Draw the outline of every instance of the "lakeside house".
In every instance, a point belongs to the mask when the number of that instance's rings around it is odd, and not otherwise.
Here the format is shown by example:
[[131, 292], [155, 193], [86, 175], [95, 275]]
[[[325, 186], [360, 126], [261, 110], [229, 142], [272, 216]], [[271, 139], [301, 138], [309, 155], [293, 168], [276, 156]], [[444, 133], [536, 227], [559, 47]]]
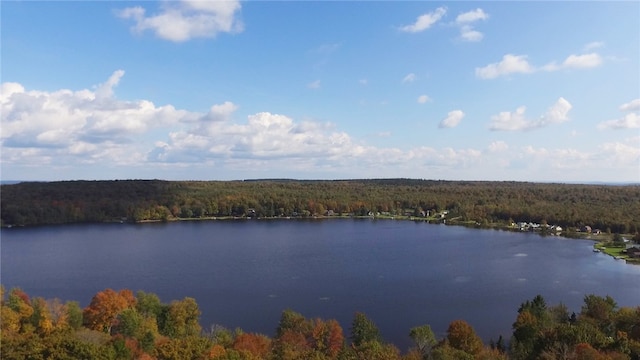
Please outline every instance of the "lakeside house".
[[591, 226], [587, 225], [585, 225], [581, 227], [579, 231], [582, 232], [591, 233], [592, 231], [592, 230]]
[[624, 252], [631, 258], [640, 258], [640, 245], [627, 245], [626, 249], [622, 252]]

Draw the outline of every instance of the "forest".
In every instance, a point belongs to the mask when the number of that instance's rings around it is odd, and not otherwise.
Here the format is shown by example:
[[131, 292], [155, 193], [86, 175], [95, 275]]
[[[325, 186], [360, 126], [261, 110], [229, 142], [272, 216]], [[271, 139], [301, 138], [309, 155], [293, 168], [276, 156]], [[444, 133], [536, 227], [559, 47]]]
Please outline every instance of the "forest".
[[220, 325], [203, 328], [199, 322], [200, 311], [196, 300], [188, 297], [163, 304], [157, 295], [140, 291], [106, 289], [97, 293], [84, 309], [75, 301], [62, 302], [57, 299], [32, 298], [19, 288], [12, 288], [7, 295], [2, 287], [1, 296], [0, 352], [5, 360], [30, 359], [145, 359], [293, 360], [298, 359], [377, 360], [516, 359], [640, 359], [640, 307], [618, 307], [614, 299], [608, 296], [587, 295], [579, 312], [572, 312], [563, 304], [549, 306], [540, 294], [522, 303], [512, 326], [513, 332], [507, 340], [501, 336], [485, 344], [469, 323], [459, 319], [451, 321], [443, 337], [438, 338], [428, 324], [407, 329], [407, 335], [412, 341], [413, 347], [402, 351], [392, 344], [385, 342], [374, 322], [363, 313], [356, 312], [347, 330], [334, 319], [307, 318], [292, 310], [284, 310], [272, 335], [245, 332], [240, 329], [228, 329]]
[[0, 186], [2, 226], [29, 226], [33, 225], [120, 221], [132, 222], [234, 217], [239, 218], [253, 217], [266, 218], [291, 217], [353, 216], [430, 217], [447, 210], [447, 223], [474, 224], [480, 226], [492, 226], [521, 222], [547, 223], [573, 229], [585, 226], [613, 233], [635, 234], [640, 228], [640, 185], [600, 185], [512, 182], [420, 180], [413, 179], [326, 180], [273, 180], [219, 181], [183, 181], [137, 180], [39, 182], [25, 182]]

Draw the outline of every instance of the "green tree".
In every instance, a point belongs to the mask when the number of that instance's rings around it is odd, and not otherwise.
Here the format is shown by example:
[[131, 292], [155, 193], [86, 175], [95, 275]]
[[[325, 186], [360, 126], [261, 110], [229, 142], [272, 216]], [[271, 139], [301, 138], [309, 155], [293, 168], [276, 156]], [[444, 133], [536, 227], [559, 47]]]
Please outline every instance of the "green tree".
[[136, 294], [137, 301], [136, 306], [137, 311], [144, 317], [150, 317], [159, 318], [163, 310], [163, 306], [159, 298], [156, 294], [151, 293], [147, 293], [143, 291], [138, 291]]
[[139, 331], [141, 327], [144, 320], [143, 316], [134, 308], [130, 308], [122, 311], [118, 314], [117, 319], [116, 333], [121, 334], [127, 337], [133, 337], [137, 338], [141, 337]]
[[415, 327], [410, 330], [409, 336], [413, 341], [421, 355], [425, 359], [429, 357], [433, 348], [437, 344], [437, 340], [430, 326], [428, 325], [422, 325], [424, 326]]
[[82, 326], [83, 322], [83, 313], [82, 309], [77, 301], [68, 301], [65, 305], [67, 313], [68, 321], [69, 326], [74, 330], [78, 330]]
[[584, 297], [584, 305], [582, 306], [580, 320], [589, 322], [593, 324], [602, 331], [609, 336], [614, 336], [613, 319], [617, 305], [613, 298], [607, 295], [606, 298], [591, 294]]
[[621, 234], [618, 233], [614, 233], [612, 240], [614, 246], [624, 246], [624, 239]]
[[360, 312], [356, 312], [354, 318], [352, 322], [351, 330], [351, 334], [350, 338], [354, 346], [357, 347], [367, 342], [381, 342], [381, 336], [379, 330], [373, 321], [368, 318], [365, 314]]
[[186, 296], [182, 301], [172, 301], [167, 309], [163, 323], [162, 333], [173, 338], [181, 338], [191, 336], [199, 335], [201, 331], [201, 327], [199, 324], [199, 318], [201, 313], [195, 299]]

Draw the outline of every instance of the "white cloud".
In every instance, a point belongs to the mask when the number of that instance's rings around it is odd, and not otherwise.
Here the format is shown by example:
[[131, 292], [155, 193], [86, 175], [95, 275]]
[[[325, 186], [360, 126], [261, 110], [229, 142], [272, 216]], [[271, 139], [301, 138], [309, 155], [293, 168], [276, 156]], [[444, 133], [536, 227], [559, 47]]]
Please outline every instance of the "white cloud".
[[[572, 169], [575, 177], [584, 176], [594, 162], [611, 169], [626, 171], [625, 180], [634, 175], [628, 175], [640, 156], [637, 139], [593, 145], [593, 151], [585, 152], [573, 149], [528, 147], [514, 148], [501, 141], [488, 142], [480, 149], [449, 146], [441, 148], [424, 147], [402, 148], [370, 146], [327, 123], [311, 121], [298, 121], [288, 116], [265, 111], [247, 115], [239, 120], [234, 116], [240, 107], [229, 100], [215, 104], [205, 114], [178, 109], [170, 105], [156, 105], [147, 100], [120, 100], [115, 97], [116, 84], [123, 76], [115, 71], [110, 79], [90, 90], [85, 89], [76, 91], [65, 89], [50, 92], [27, 89], [19, 83], [1, 83], [0, 104], [0, 154], [4, 175], [16, 178], [37, 180], [36, 176], [61, 178], [143, 176], [195, 178], [230, 177], [246, 174], [250, 177], [298, 176], [309, 178], [398, 176], [452, 179], [512, 179], [531, 180], [531, 174], [554, 174], [540, 169], [559, 169], [558, 179], [566, 179], [566, 169]], [[538, 121], [528, 121], [523, 117], [526, 127], [565, 121], [571, 104], [560, 98]], [[444, 127], [457, 126], [465, 115], [461, 110], [454, 110], [441, 122]], [[100, 98], [95, 93], [108, 87], [108, 97]], [[635, 100], [620, 107], [634, 109]], [[109, 175], [93, 171], [109, 168]], [[381, 132], [376, 137], [386, 137], [389, 133]], [[512, 166], [518, 161], [522, 163], [521, 167]]]
[[507, 144], [503, 141], [495, 141], [490, 144], [489, 143], [488, 150], [491, 152], [500, 152], [505, 151], [509, 148]]
[[590, 53], [588, 54], [576, 55], [574, 54], [570, 55], [560, 64], [554, 61], [540, 67], [533, 66], [528, 61], [526, 55], [520, 55], [506, 54], [500, 62], [490, 64], [484, 67], [476, 68], [475, 71], [477, 77], [483, 79], [491, 79], [515, 73], [533, 73], [539, 71], [544, 71], [551, 72], [566, 69], [584, 69], [598, 67], [603, 63], [602, 57], [596, 53]]
[[222, 1], [179, 0], [179, 1], [163, 2], [159, 13], [147, 17], [145, 8], [139, 7], [130, 7], [119, 11], [118, 16], [125, 19], [132, 19], [136, 23], [131, 29], [137, 32], [150, 30], [163, 39], [178, 42], [183, 42], [195, 38], [212, 38], [221, 32], [230, 33], [243, 31], [243, 24], [236, 18], [241, 8], [240, 2], [236, 0]]
[[589, 43], [584, 46], [583, 51], [589, 51], [594, 49], [603, 47], [604, 46], [604, 42], [596, 41]]
[[423, 104], [428, 102], [431, 101], [431, 100], [428, 95], [420, 95], [417, 100], [418, 103]]
[[528, 120], [525, 116], [526, 107], [522, 106], [518, 108], [513, 112], [502, 112], [491, 117], [490, 129], [500, 131], [512, 131], [531, 130], [568, 121], [568, 112], [571, 110], [572, 106], [567, 100], [561, 97], [548, 109], [546, 113], [536, 120]]
[[[135, 158], [134, 137], [154, 129], [194, 120], [201, 115], [176, 109], [170, 105], [157, 107], [149, 101], [118, 101], [113, 96], [113, 89], [125, 73], [119, 69], [103, 84], [97, 86], [95, 91], [87, 90], [73, 91], [65, 89], [49, 92], [32, 90], [28, 91], [19, 84], [11, 83], [2, 84], [1, 107], [2, 115], [1, 119], [2, 129], [1, 139], [3, 150], [8, 151], [15, 156], [16, 152], [32, 156], [46, 149], [51, 149], [51, 155], [77, 155], [83, 152], [90, 152], [85, 159], [97, 158], [111, 154], [128, 154], [129, 158]], [[129, 151], [115, 151], [123, 147], [128, 147]]]
[[417, 78], [417, 77], [414, 73], [410, 73], [404, 77], [402, 81], [402, 83], [409, 83], [414, 82]]
[[477, 9], [467, 12], [461, 14], [457, 16], [455, 21], [456, 25], [460, 26], [460, 34], [461, 38], [465, 41], [476, 42], [481, 40], [484, 36], [482, 33], [474, 29], [472, 25], [474, 23], [481, 20], [487, 20], [490, 16], [478, 7]]
[[599, 145], [598, 149], [600, 152], [599, 156], [608, 159], [609, 165], [618, 166], [635, 166], [636, 172], [640, 163], [640, 144], [636, 143], [635, 146], [617, 142], [605, 143]]
[[457, 126], [464, 117], [465, 115], [463, 111], [459, 110], [454, 110], [449, 112], [446, 118], [442, 120], [439, 124], [439, 128], [452, 128]]
[[120, 79], [124, 76], [125, 72], [122, 70], [118, 70], [113, 73], [105, 83], [98, 86], [95, 92], [95, 96], [98, 98], [109, 98], [113, 96], [113, 88], [119, 84]]
[[639, 99], [635, 99], [631, 101], [620, 106], [620, 110], [623, 111], [640, 111], [640, 97]]
[[457, 16], [455, 20], [457, 24], [466, 24], [475, 22], [481, 20], [486, 20], [489, 18], [488, 14], [484, 12], [481, 8], [477, 8], [477, 9], [463, 13]]
[[519, 150], [515, 157], [520, 158], [527, 164], [527, 172], [543, 172], [555, 176], [562, 174], [574, 174], [578, 175], [577, 181], [585, 181], [580, 176], [582, 169], [591, 169], [596, 162], [600, 170], [617, 170], [611, 180], [618, 181], [622, 178], [638, 180], [637, 165], [640, 161], [640, 147], [617, 142], [603, 143], [596, 146], [593, 151], [582, 151], [570, 148], [562, 148], [550, 149], [527, 146]]
[[602, 64], [602, 59], [600, 55], [596, 53], [589, 53], [591, 54], [575, 55], [571, 55], [564, 60], [563, 65], [564, 68], [589, 68], [596, 67]]
[[624, 112], [629, 112], [621, 118], [604, 121], [597, 125], [598, 129], [625, 129], [640, 128], [640, 99], [635, 99], [620, 106], [619, 109]]
[[429, 28], [434, 24], [440, 20], [446, 13], [446, 8], [442, 7], [438, 7], [435, 11], [428, 13], [422, 15], [418, 17], [415, 23], [408, 25], [400, 27], [400, 30], [406, 32], [414, 33], [423, 31]]
[[527, 56], [521, 55], [506, 54], [501, 61], [497, 63], [493, 63], [481, 68], [476, 68], [475, 72], [477, 77], [484, 79], [492, 79], [497, 77], [514, 73], [530, 73], [534, 71], [534, 68], [527, 62]]
[[466, 26], [462, 26], [460, 31], [460, 35], [463, 40], [473, 42], [477, 42], [482, 40], [484, 36], [481, 32], [474, 30], [471, 26], [465, 25]]
[[306, 85], [310, 89], [319, 89], [321, 86], [321, 82], [320, 80], [316, 80], [312, 82]]
[[621, 119], [610, 120], [602, 123], [597, 126], [601, 129], [605, 128], [612, 129], [625, 129], [640, 128], [640, 113], [636, 112], [625, 114]]

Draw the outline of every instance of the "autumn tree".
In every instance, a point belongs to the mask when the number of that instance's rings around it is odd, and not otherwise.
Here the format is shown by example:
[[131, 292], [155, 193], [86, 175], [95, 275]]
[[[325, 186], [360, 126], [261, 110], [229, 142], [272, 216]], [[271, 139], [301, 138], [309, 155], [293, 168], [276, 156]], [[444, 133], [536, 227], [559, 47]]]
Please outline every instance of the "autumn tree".
[[248, 333], [244, 333], [237, 336], [234, 341], [233, 348], [241, 353], [245, 353], [250, 355], [252, 359], [266, 359], [270, 353], [271, 343], [271, 339], [261, 334]]
[[447, 340], [451, 347], [464, 351], [469, 354], [474, 355], [478, 354], [483, 349], [483, 343], [479, 336], [476, 333], [472, 326], [462, 320], [455, 320], [450, 323], [447, 332]]
[[54, 327], [51, 314], [44, 298], [37, 297], [32, 300], [33, 313], [30, 318], [30, 322], [36, 329], [39, 332], [46, 335], [50, 334]]
[[89, 306], [84, 309], [83, 314], [85, 325], [91, 329], [110, 333], [118, 314], [125, 309], [135, 307], [136, 300], [131, 291], [126, 289], [117, 292], [111, 289], [107, 289], [99, 292], [93, 297]]
[[325, 355], [330, 359], [334, 359], [338, 354], [344, 345], [344, 337], [342, 328], [336, 320], [332, 319], [325, 321], [321, 319], [316, 319], [312, 321], [311, 337], [313, 344], [313, 348], [317, 351]]
[[335, 359], [344, 346], [344, 337], [342, 328], [336, 320], [331, 319], [326, 321], [318, 318], [309, 320], [300, 314], [291, 310], [285, 310], [282, 314], [276, 333], [276, 337], [273, 348], [273, 353], [276, 358], [283, 359], [310, 358]]

